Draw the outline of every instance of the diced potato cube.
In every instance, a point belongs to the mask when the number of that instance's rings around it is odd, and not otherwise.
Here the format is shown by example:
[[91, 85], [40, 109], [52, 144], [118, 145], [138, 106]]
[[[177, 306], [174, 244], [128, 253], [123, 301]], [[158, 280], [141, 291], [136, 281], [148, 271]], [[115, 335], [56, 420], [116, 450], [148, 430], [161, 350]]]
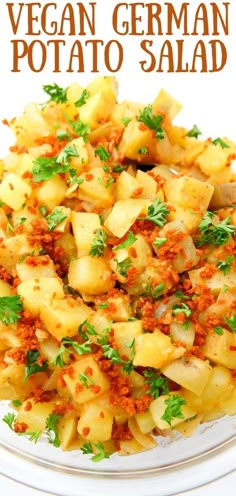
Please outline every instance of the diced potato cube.
[[10, 296], [12, 293], [12, 289], [10, 285], [6, 282], [0, 279], [0, 297], [6, 296]]
[[109, 292], [114, 286], [114, 281], [112, 277], [112, 273], [107, 262], [105, 258], [99, 257], [101, 258], [94, 257], [87, 255], [79, 258], [70, 262], [69, 271], [68, 275], [69, 285], [73, 288], [82, 293], [86, 293], [89, 295], [100, 295]]
[[221, 144], [209, 144], [207, 148], [197, 158], [196, 163], [200, 168], [202, 172], [208, 176], [210, 176], [214, 173], [220, 172], [226, 168], [228, 163], [228, 157], [234, 152], [233, 147], [228, 146], [227, 148], [222, 148]]
[[182, 108], [182, 104], [171, 95], [163, 89], [161, 89], [154, 101], [152, 105], [153, 113], [156, 114], [161, 111], [161, 114], [167, 115], [170, 119], [171, 120], [175, 118]]
[[82, 122], [89, 125], [92, 130], [99, 126], [103, 122], [107, 120], [113, 108], [116, 103], [116, 95], [117, 85], [115, 77], [104, 77], [100, 76], [90, 83], [86, 88], [89, 95], [89, 97], [84, 105], [80, 107], [79, 112], [79, 116]]
[[121, 239], [130, 228], [135, 221], [140, 215], [142, 212], [146, 213], [147, 209], [150, 204], [149, 200], [141, 199], [130, 199], [126, 200], [121, 200], [116, 202], [106, 220], [104, 225], [111, 233]]
[[157, 330], [151, 333], [147, 333], [139, 335], [135, 340], [135, 355], [133, 361], [133, 365], [138, 366], [160, 368], [177, 358], [183, 355], [185, 348], [181, 347], [175, 347], [171, 342], [170, 337], [164, 334]]
[[195, 418], [191, 419], [187, 419], [189, 420], [183, 422], [176, 426], [175, 425], [175, 430], [179, 432], [182, 436], [186, 437], [190, 437], [195, 431], [201, 423], [203, 418], [203, 415], [201, 414], [197, 414]]
[[[139, 182], [137, 181], [135, 177], [125, 171], [123, 171], [119, 176], [119, 177], [116, 182], [116, 186], [115, 193], [116, 201], [121, 200], [125, 200], [132, 197], [135, 192], [140, 186]], [[138, 195], [139, 197], [140, 199], [140, 195]]]
[[[156, 140], [152, 130], [148, 129], [149, 128], [144, 129], [140, 126], [140, 122], [136, 120], [131, 120], [128, 124], [125, 129], [121, 140], [119, 146], [119, 151], [126, 157], [133, 160], [145, 162], [149, 162], [152, 158], [153, 161], [157, 156], [157, 140]], [[147, 149], [147, 153], [144, 155], [139, 152], [143, 148]]]
[[200, 359], [194, 356], [190, 356], [186, 357], [182, 357], [170, 363], [166, 366], [162, 367], [161, 372], [167, 377], [183, 387], [191, 391], [200, 396], [202, 393], [210, 377], [212, 369], [208, 362]]
[[45, 301], [41, 307], [40, 312], [40, 316], [42, 321], [50, 333], [59, 340], [66, 336], [71, 337], [76, 335], [78, 331], [78, 327], [93, 314], [93, 311], [87, 306], [83, 303], [79, 303], [71, 298], [49, 301]]
[[79, 176], [83, 181], [80, 185], [78, 192], [78, 198], [83, 201], [89, 202], [100, 208], [107, 208], [112, 206], [114, 199], [114, 186], [113, 182], [109, 183], [111, 176], [104, 171], [102, 167], [96, 167], [91, 170], [91, 173], [84, 173]]
[[229, 273], [225, 274], [222, 270], [217, 270], [213, 273], [211, 277], [206, 277], [202, 278], [200, 273], [204, 271], [204, 267], [199, 269], [189, 270], [189, 276], [190, 280], [193, 286], [200, 284], [200, 285], [204, 285], [210, 288], [211, 292], [215, 295], [219, 295], [222, 289], [226, 285], [230, 291], [230, 289], [236, 289], [236, 270], [232, 268]]
[[233, 390], [231, 393], [230, 397], [221, 401], [219, 404], [222, 409], [226, 415], [235, 415], [236, 413], [236, 388], [235, 386]]
[[53, 178], [43, 182], [35, 191], [34, 194], [38, 201], [40, 206], [45, 206], [48, 212], [50, 212], [62, 202], [65, 196], [67, 189], [66, 183], [59, 175], [55, 175]]
[[114, 337], [115, 341], [118, 346], [119, 353], [123, 356], [130, 357], [131, 349], [129, 346], [136, 337], [142, 334], [143, 331], [142, 326], [142, 320], [134, 320], [136, 321], [114, 323], [112, 326], [114, 333]]
[[29, 243], [26, 234], [19, 234], [12, 237], [6, 239], [0, 243], [0, 253], [1, 265], [12, 275], [16, 275], [16, 266], [21, 260], [32, 252], [32, 247]]
[[160, 429], [167, 429], [172, 428], [188, 419], [190, 419], [196, 415], [196, 410], [188, 405], [184, 404], [180, 406], [180, 414], [182, 415], [176, 416], [172, 416], [171, 421], [171, 426], [167, 421], [162, 418], [165, 413], [168, 406], [166, 402], [172, 399], [175, 394], [181, 398], [183, 397], [178, 393], [180, 392], [174, 393], [171, 392], [169, 395], [164, 395], [160, 396], [156, 399], [150, 404], [150, 412], [156, 425]]
[[179, 206], [190, 209], [199, 209], [201, 206], [203, 213], [207, 208], [214, 191], [214, 187], [208, 183], [197, 180], [197, 179], [186, 176], [181, 177], [168, 179], [164, 185], [164, 192], [168, 201], [172, 204], [177, 203]]
[[149, 199], [152, 203], [156, 198], [160, 198], [160, 200], [164, 201], [164, 195], [162, 189], [159, 189], [157, 183], [154, 178], [149, 175], [146, 173], [140, 170], [138, 170], [136, 175], [136, 179], [139, 184], [139, 185], [142, 189], [141, 193], [138, 196], [138, 198]]
[[89, 441], [98, 441], [102, 442], [107, 441], [111, 438], [113, 417], [109, 410], [98, 405], [94, 402], [89, 402], [89, 404], [85, 405], [77, 426], [78, 431], [80, 435], [84, 438]]
[[32, 401], [30, 401], [31, 405], [31, 409], [28, 410], [24, 408], [26, 407], [27, 399], [20, 407], [19, 411], [16, 418], [16, 422], [23, 423], [27, 424], [27, 432], [33, 432], [39, 430], [43, 432], [46, 426], [46, 420], [48, 416], [55, 408], [55, 403], [49, 402], [44, 403], [40, 402], [35, 403]]
[[26, 105], [23, 114], [19, 118], [12, 121], [10, 125], [14, 132], [17, 137], [17, 140], [19, 144], [27, 146], [32, 146], [33, 141], [43, 136], [48, 136], [50, 133], [50, 128], [43, 116], [40, 109], [36, 103], [30, 103]]
[[5, 177], [0, 185], [0, 200], [4, 202], [7, 205], [14, 210], [18, 210], [26, 201], [30, 196], [32, 192], [31, 186], [25, 181], [21, 177], [14, 173], [10, 173]]
[[70, 446], [76, 437], [77, 433], [77, 419], [75, 415], [70, 414], [60, 418], [58, 424], [58, 431], [60, 442], [60, 447], [64, 450], [70, 449]]
[[50, 300], [54, 298], [60, 299], [64, 297], [64, 293], [63, 286], [61, 279], [54, 277], [40, 277], [38, 278], [30, 279], [26, 280], [18, 285], [17, 290], [18, 294], [23, 298], [23, 303], [24, 309], [30, 311], [33, 315], [37, 315], [40, 311], [42, 303], [46, 300]]
[[72, 211], [72, 216], [71, 218], [73, 231], [75, 239], [77, 251], [79, 257], [83, 255], [89, 255], [96, 230], [101, 229], [101, 224], [100, 219], [98, 214], [83, 212], [78, 212]]
[[23, 261], [18, 263], [16, 266], [16, 272], [21, 281], [25, 281], [29, 279], [44, 277], [49, 278], [57, 277], [56, 269], [52, 260], [48, 255], [34, 256], [32, 265], [27, 258]]
[[135, 418], [138, 426], [141, 432], [145, 434], [150, 432], [154, 429], [156, 425], [151, 414], [149, 410], [146, 410], [146, 412], [142, 414], [139, 413], [135, 415]]
[[70, 373], [63, 374], [63, 378], [75, 401], [80, 404], [89, 401], [98, 397], [102, 394], [109, 389], [110, 385], [107, 378], [100, 369], [96, 361], [92, 355], [80, 357], [82, 358], [71, 365], [70, 366]]
[[188, 329], [185, 328], [184, 325], [176, 321], [175, 321], [170, 324], [170, 336], [173, 342], [176, 343], [183, 343], [186, 347], [188, 349], [192, 347], [194, 342], [195, 337], [195, 333], [194, 324], [191, 323], [193, 322], [189, 322]]
[[225, 329], [223, 329], [223, 333], [224, 334], [220, 335], [214, 332], [208, 334], [206, 338], [206, 342], [203, 348], [203, 352], [206, 357], [214, 363], [221, 365], [229, 369], [236, 369], [236, 335]]

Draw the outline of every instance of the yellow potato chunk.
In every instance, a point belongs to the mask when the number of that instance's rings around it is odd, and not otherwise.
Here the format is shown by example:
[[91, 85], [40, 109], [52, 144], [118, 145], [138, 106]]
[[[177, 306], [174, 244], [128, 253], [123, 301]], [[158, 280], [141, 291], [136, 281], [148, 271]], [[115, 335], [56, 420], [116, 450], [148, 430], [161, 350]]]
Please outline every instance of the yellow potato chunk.
[[31, 409], [26, 411], [25, 407], [28, 400], [25, 400], [20, 407], [19, 411], [16, 418], [16, 422], [23, 423], [27, 423], [27, 432], [33, 432], [39, 430], [44, 432], [46, 425], [46, 420], [48, 416], [55, 408], [55, 403], [51, 402], [42, 403], [42, 402], [35, 403], [31, 400]]
[[23, 303], [24, 309], [30, 311], [33, 315], [37, 315], [40, 311], [41, 306], [45, 300], [50, 300], [54, 298], [60, 299], [64, 297], [64, 293], [63, 286], [61, 279], [54, 277], [37, 277], [39, 278], [30, 279], [26, 280], [18, 285], [17, 290], [18, 294], [23, 298]]
[[70, 286], [75, 289], [82, 293], [85, 293], [89, 295], [100, 295], [109, 292], [114, 286], [114, 281], [112, 278], [112, 273], [106, 260], [102, 257], [98, 258], [87, 255], [79, 258], [70, 262], [68, 277], [69, 283]]
[[158, 330], [151, 333], [147, 333], [139, 335], [135, 340], [135, 355], [133, 361], [133, 365], [138, 366], [160, 368], [177, 358], [183, 355], [185, 348], [181, 347], [176, 347], [172, 344], [169, 336], [165, 335]]
[[75, 240], [77, 249], [77, 253], [79, 257], [83, 255], [88, 255], [91, 249], [91, 247], [95, 234], [96, 230], [101, 229], [101, 224], [100, 219], [98, 214], [82, 212], [78, 212], [72, 211], [71, 221]]
[[47, 256], [41, 255], [43, 256], [35, 256], [33, 264], [28, 263], [27, 258], [24, 261], [20, 262], [16, 265], [16, 272], [21, 281], [25, 281], [29, 279], [37, 278], [42, 277], [56, 278], [57, 276], [56, 270], [53, 261]]
[[26, 234], [19, 234], [8, 238], [1, 242], [0, 243], [0, 253], [1, 265], [6, 269], [9, 274], [14, 275], [16, 274], [16, 265], [23, 259], [32, 252], [32, 247], [29, 242], [27, 238]]
[[42, 321], [50, 333], [59, 340], [66, 336], [71, 337], [76, 335], [78, 331], [78, 327], [94, 313], [88, 306], [83, 303], [79, 303], [71, 298], [66, 298], [58, 300], [54, 299], [52, 302], [48, 301], [44, 301], [41, 307], [40, 312], [40, 316]]
[[165, 376], [174, 381], [178, 384], [182, 386], [200, 396], [202, 393], [210, 377], [212, 369], [208, 362], [200, 359], [194, 356], [190, 356], [188, 357], [182, 357], [172, 362], [166, 366], [162, 367], [161, 371]]
[[7, 205], [14, 210], [20, 209], [23, 204], [30, 196], [32, 192], [31, 186], [19, 176], [14, 173], [10, 173], [5, 177], [0, 185], [0, 200], [4, 202]]
[[80, 435], [84, 438], [89, 441], [95, 441], [99, 440], [101, 442], [107, 441], [111, 439], [112, 429], [113, 416], [109, 410], [97, 404], [93, 401], [84, 406], [83, 411], [80, 418], [78, 422], [77, 428]]
[[98, 397], [102, 394], [109, 389], [110, 384], [107, 378], [100, 369], [98, 365], [92, 355], [80, 357], [82, 358], [70, 366], [70, 373], [66, 373], [62, 376], [73, 398], [77, 403], [82, 404]]
[[150, 405], [150, 412], [156, 425], [160, 429], [165, 429], [174, 428], [174, 427], [188, 419], [190, 419], [196, 415], [196, 410], [188, 405], [184, 404], [180, 406], [180, 415], [175, 417], [174, 415], [170, 420], [170, 425], [166, 420], [162, 418], [165, 414], [168, 407], [167, 401], [173, 399], [173, 396], [176, 395], [181, 398], [179, 392], [175, 393], [170, 392], [169, 395], [163, 395], [153, 401]]
[[43, 182], [37, 189], [34, 194], [38, 201], [40, 206], [46, 206], [47, 211], [51, 212], [55, 208], [62, 202], [66, 194], [67, 188], [65, 181], [58, 175], [53, 177], [53, 178]]
[[229, 369], [236, 369], [236, 352], [235, 348], [236, 344], [236, 335], [225, 329], [223, 329], [223, 334], [219, 335], [214, 332], [208, 334], [206, 338], [206, 342], [203, 348], [203, 352], [206, 357], [214, 363], [224, 366]]
[[142, 320], [134, 320], [136, 321], [114, 323], [112, 326], [114, 333], [114, 337], [115, 341], [118, 346], [119, 353], [123, 356], [130, 357], [131, 350], [129, 346], [136, 337], [142, 334], [143, 331], [142, 326]]
[[150, 203], [148, 200], [140, 199], [129, 199], [127, 200], [121, 200], [116, 202], [106, 220], [104, 225], [111, 233], [119, 238], [123, 237], [141, 213], [145, 213]]

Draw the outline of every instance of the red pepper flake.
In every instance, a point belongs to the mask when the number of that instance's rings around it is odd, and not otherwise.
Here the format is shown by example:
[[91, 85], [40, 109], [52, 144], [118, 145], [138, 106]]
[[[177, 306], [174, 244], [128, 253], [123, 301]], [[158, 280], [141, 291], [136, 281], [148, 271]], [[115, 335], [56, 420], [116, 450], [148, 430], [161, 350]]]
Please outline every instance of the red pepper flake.
[[24, 433], [28, 429], [28, 425], [26, 423], [22, 422], [16, 422], [14, 425], [14, 430], [15, 432], [21, 434], [19, 433]]
[[94, 179], [94, 175], [92, 173], [88, 173], [85, 175], [85, 179], [88, 181], [92, 181]]
[[90, 428], [88, 427], [84, 427], [82, 431], [82, 437], [86, 438], [90, 432]]
[[32, 408], [32, 403], [29, 401], [27, 401], [24, 407], [25, 412], [26, 411], [30, 411]]

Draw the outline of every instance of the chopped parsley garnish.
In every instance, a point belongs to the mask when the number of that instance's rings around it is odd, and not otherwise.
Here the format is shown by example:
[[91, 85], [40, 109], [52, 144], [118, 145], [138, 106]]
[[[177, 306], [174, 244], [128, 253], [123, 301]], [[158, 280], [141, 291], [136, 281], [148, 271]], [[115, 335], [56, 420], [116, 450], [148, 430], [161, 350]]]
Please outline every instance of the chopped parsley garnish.
[[165, 394], [163, 395], [169, 394], [169, 379], [156, 374], [152, 369], [148, 369], [144, 371], [145, 383], [146, 384], [150, 387], [149, 388], [146, 392], [146, 393], [151, 395], [154, 399], [158, 398], [161, 394]]
[[[106, 452], [104, 447], [102, 443], [100, 442], [94, 443], [94, 445], [97, 448], [98, 452], [98, 453], [92, 456], [91, 461], [96, 462], [98, 462], [106, 458], [108, 458], [110, 457], [109, 453]], [[92, 454], [93, 452], [93, 450], [91, 442], [87, 442], [80, 448], [82, 453], [85, 454]]]
[[113, 172], [118, 173], [120, 173], [127, 169], [127, 166], [115, 165], [117, 166], [113, 167]]
[[156, 299], [160, 297], [162, 295], [165, 288], [165, 283], [163, 282], [155, 286], [151, 281], [150, 283], [146, 285], [145, 294], [152, 297], [152, 298]]
[[[64, 337], [61, 342], [61, 343], [58, 354], [57, 355], [53, 362], [53, 365], [61, 367], [61, 368], [65, 366], [70, 356], [71, 355], [75, 352], [81, 355], [89, 353], [91, 353], [92, 349], [91, 348], [91, 341], [89, 340], [82, 344], [80, 344], [76, 341], [75, 341], [68, 337]], [[68, 346], [72, 348], [73, 349], [69, 349]]]
[[90, 384], [95, 385], [94, 381], [92, 380], [90, 376], [89, 376], [84, 373], [80, 373], [79, 375], [79, 379], [82, 383], [84, 386], [84, 387], [88, 389], [89, 385]]
[[67, 144], [62, 150], [60, 153], [57, 158], [57, 162], [66, 166], [70, 163], [70, 158], [73, 157], [79, 157], [78, 151], [77, 150], [74, 144], [73, 145]]
[[213, 326], [213, 331], [219, 335], [223, 335], [223, 328], [220, 326], [215, 326], [214, 328]]
[[71, 139], [71, 134], [70, 132], [65, 130], [59, 130], [61, 129], [57, 130], [56, 135], [56, 136], [58, 139], [60, 141], [64, 139], [66, 139], [71, 140], [72, 138]]
[[127, 344], [126, 346], [131, 349], [130, 357], [128, 361], [122, 359], [120, 355], [118, 350], [113, 348], [109, 345], [107, 341], [108, 337], [107, 335], [104, 336], [98, 339], [98, 343], [101, 345], [103, 352], [103, 356], [109, 359], [113, 364], [118, 365], [123, 365], [123, 369], [128, 375], [135, 368], [132, 364], [135, 352], [135, 340], [133, 339], [131, 343]]
[[194, 125], [186, 134], [186, 136], [195, 138], [197, 139], [199, 135], [203, 134], [202, 133], [196, 124], [194, 124]]
[[45, 217], [47, 213], [47, 210], [46, 206], [42, 205], [44, 206], [39, 207], [39, 211], [41, 212], [44, 217]]
[[19, 400], [12, 400], [12, 403], [13, 407], [17, 408], [21, 406], [22, 404], [23, 403]]
[[167, 238], [163, 237], [165, 238], [156, 237], [153, 243], [154, 247], [155, 246], [159, 249], [167, 240]]
[[212, 141], [213, 146], [214, 145], [218, 145], [218, 144], [220, 145], [222, 149], [227, 148], [229, 148], [229, 145], [226, 143], [220, 138], [216, 138], [216, 139]]
[[153, 203], [153, 204], [148, 207], [147, 216], [137, 218], [140, 220], [147, 220], [154, 223], [156, 225], [160, 227], [162, 227], [166, 224], [167, 220], [167, 217], [170, 213], [164, 202], [162, 202], [158, 197]]
[[177, 418], [184, 419], [184, 416], [181, 410], [181, 407], [186, 404], [186, 400], [178, 395], [174, 394], [168, 398], [166, 400], [165, 398], [165, 403], [167, 406], [164, 413], [161, 418], [161, 419], [165, 420], [171, 427], [172, 419]]
[[78, 177], [77, 174], [77, 170], [72, 168], [73, 169], [69, 169], [69, 172], [70, 176], [67, 182], [70, 184], [75, 184], [79, 185], [83, 183], [84, 182], [84, 178]]
[[52, 101], [53, 101], [56, 103], [66, 103], [67, 101], [67, 92], [68, 88], [62, 88], [55, 83], [52, 85], [43, 85], [43, 89], [50, 97], [48, 103]]
[[95, 236], [92, 241], [91, 250], [90, 248], [89, 255], [91, 255], [92, 257], [96, 256], [99, 257], [104, 256], [105, 250], [107, 246], [106, 242], [107, 238], [107, 235], [104, 229], [99, 229], [95, 231]]
[[19, 319], [20, 317], [19, 313], [23, 311], [23, 305], [18, 294], [13, 296], [6, 296], [0, 297], [0, 320], [3, 324], [7, 325], [16, 323]]
[[230, 271], [232, 262], [234, 261], [234, 257], [232, 254], [230, 257], [229, 255], [225, 261], [221, 261], [217, 262], [216, 266], [222, 271], [224, 275], [227, 275]]
[[236, 333], [236, 315], [233, 315], [229, 318], [224, 317], [224, 319], [227, 324], [234, 333]]
[[76, 135], [77, 134], [80, 138], [81, 136], [86, 143], [88, 140], [88, 136], [87, 136], [90, 132], [91, 130], [89, 125], [88, 124], [84, 124], [78, 117], [77, 121], [73, 121], [69, 119], [68, 120], [69, 123], [73, 129]]
[[144, 155], [145, 155], [149, 152], [148, 151], [147, 147], [142, 147], [138, 149], [138, 153]]
[[95, 149], [94, 154], [100, 158], [100, 160], [105, 161], [109, 160], [110, 156], [110, 153], [101, 145], [99, 145], [99, 147]]
[[230, 217], [228, 216], [220, 222], [216, 224], [211, 219], [217, 219], [216, 215], [208, 210], [204, 215], [202, 220], [199, 225], [199, 229], [201, 233], [201, 238], [196, 240], [197, 246], [202, 246], [206, 244], [211, 244], [215, 246], [219, 245], [220, 246], [225, 244], [235, 232], [235, 226], [230, 224]]
[[121, 119], [122, 122], [125, 126], [126, 127], [129, 123], [131, 120], [131, 119], [125, 116], [124, 115]]
[[104, 309], [108, 308], [109, 304], [108, 306], [108, 303], [101, 303], [97, 305], [97, 308], [100, 309]]
[[191, 317], [192, 311], [187, 304], [183, 303], [179, 304], [181, 305], [175, 304], [172, 308], [172, 314], [173, 316], [177, 316], [179, 314], [183, 314], [186, 318], [186, 320], [183, 325], [185, 329], [188, 329], [190, 323], [189, 319], [190, 315]]
[[59, 447], [60, 445], [59, 433], [58, 428], [58, 423], [62, 415], [60, 415], [56, 413], [52, 413], [48, 415], [48, 416], [45, 423], [48, 440], [51, 445], [52, 443], [54, 447]]
[[26, 382], [29, 376], [38, 372], [42, 372], [48, 369], [48, 362], [46, 359], [42, 361], [41, 360], [41, 356], [38, 350], [28, 350], [26, 354], [26, 360], [25, 371], [24, 382]]
[[114, 247], [113, 250], [119, 250], [124, 249], [132, 245], [137, 239], [137, 238], [132, 231], [130, 231], [125, 241]]
[[89, 98], [89, 94], [87, 90], [85, 89], [84, 89], [80, 97], [74, 104], [76, 107], [80, 107], [84, 105], [85, 104], [87, 99]]
[[128, 269], [132, 266], [132, 262], [130, 258], [128, 257], [121, 261], [120, 262], [116, 259], [114, 259], [116, 262], [117, 266], [117, 270], [123, 277], [127, 277], [127, 273]]
[[48, 225], [49, 232], [50, 231], [52, 231], [67, 218], [67, 216], [60, 207], [56, 208], [55, 208], [53, 212], [49, 215], [46, 218]]
[[28, 440], [33, 442], [36, 444], [38, 441], [42, 433], [42, 431], [41, 430], [37, 430], [32, 432], [16, 432], [14, 429], [14, 424], [16, 420], [16, 414], [14, 413], [9, 413], [5, 415], [2, 420], [3, 420], [13, 432], [20, 436], [24, 436], [28, 437]]
[[150, 129], [155, 131], [155, 133], [156, 139], [160, 139], [161, 140], [164, 138], [165, 134], [164, 135], [164, 130], [161, 126], [161, 123], [163, 119], [162, 115], [156, 115], [154, 116], [152, 111], [152, 107], [153, 106], [149, 105], [143, 109], [140, 113], [139, 118], [138, 120], [144, 124]]

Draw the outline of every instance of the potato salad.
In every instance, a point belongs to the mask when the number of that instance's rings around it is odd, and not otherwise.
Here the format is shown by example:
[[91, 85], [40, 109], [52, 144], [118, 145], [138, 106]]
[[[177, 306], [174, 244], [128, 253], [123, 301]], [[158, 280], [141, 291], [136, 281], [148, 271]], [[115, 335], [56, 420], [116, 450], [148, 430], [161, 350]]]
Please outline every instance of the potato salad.
[[114, 454], [127, 455], [155, 448], [161, 436], [174, 436], [177, 432], [188, 437], [203, 423], [236, 413], [236, 237], [236, 175], [233, 164], [236, 158], [236, 145], [226, 137], [203, 138], [196, 123], [189, 129], [175, 125], [174, 121], [182, 105], [162, 88], [152, 103], [146, 104], [118, 100], [118, 81], [113, 77], [97, 77], [84, 88], [77, 81], [64, 89], [55, 83], [44, 85], [45, 103], [28, 103], [21, 116], [2, 121], [14, 132], [15, 142], [0, 163], [0, 399], [9, 401], [9, 413], [2, 419], [17, 436], [25, 436], [32, 442], [40, 442], [41, 436], [61, 450], [75, 450], [97, 462]]

